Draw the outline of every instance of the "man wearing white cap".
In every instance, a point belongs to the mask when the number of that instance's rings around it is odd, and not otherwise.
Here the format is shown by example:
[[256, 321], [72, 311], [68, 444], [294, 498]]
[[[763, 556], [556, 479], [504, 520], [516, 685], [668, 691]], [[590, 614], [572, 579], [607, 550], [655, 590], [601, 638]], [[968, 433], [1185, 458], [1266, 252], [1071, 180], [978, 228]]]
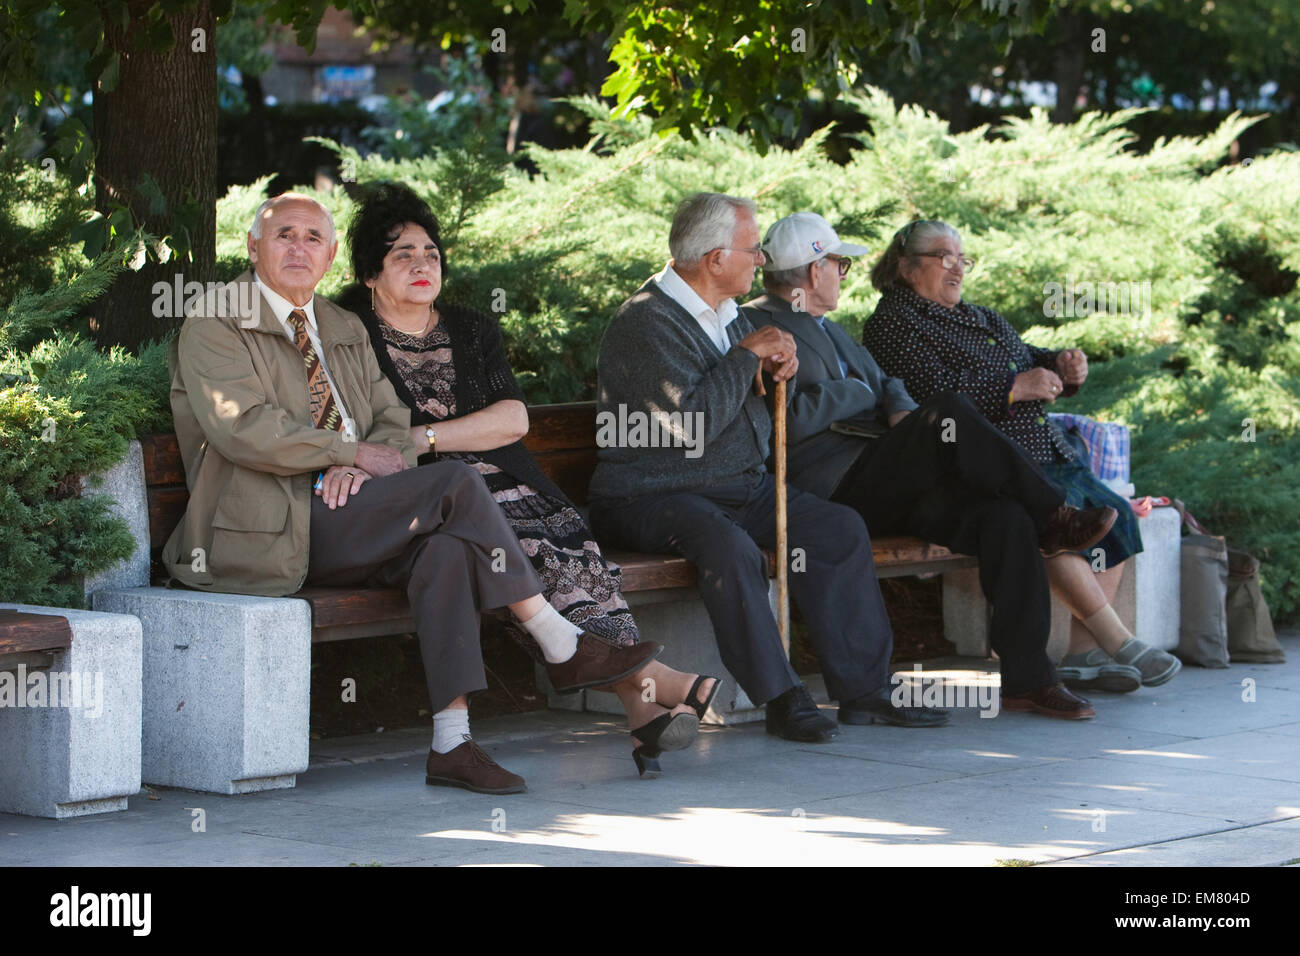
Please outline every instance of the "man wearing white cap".
[[[589, 504], [593, 529], [600, 540], [637, 551], [680, 554], [694, 564], [723, 662], [752, 702], [766, 705], [766, 732], [792, 741], [825, 742], [838, 728], [820, 710], [788, 660], [768, 599], [767, 561], [761, 549], [775, 545], [776, 484], [766, 469], [772, 421], [754, 387], [758, 371], [785, 380], [798, 369], [791, 336], [774, 328], [754, 328], [738, 313], [734, 298], [748, 293], [762, 255], [753, 201], [717, 193], [697, 193], [678, 205], [669, 234], [670, 263], [618, 309], [602, 340], [598, 365], [598, 419], [640, 419], [665, 428], [664, 440], [648, 441], [644, 430], [607, 441], [598, 436], [598, 463], [590, 484]], [[937, 727], [948, 721], [947, 711], [923, 706], [895, 707], [891, 699], [892, 632], [875, 574], [865, 523], [852, 509], [791, 489], [788, 499], [789, 545], [806, 556], [789, 580], [791, 597], [807, 625], [808, 640], [821, 665], [828, 695], [839, 702], [841, 723]], [[671, 427], [696, 418], [701, 423], [690, 448], [672, 440]]]
[[964, 395], [945, 391], [918, 408], [899, 379], [886, 376], [866, 349], [825, 316], [838, 306], [841, 281], [864, 247], [843, 242], [822, 216], [804, 211], [775, 222], [763, 242], [765, 294], [741, 307], [753, 326], [772, 324], [793, 335], [800, 359], [788, 412], [788, 472], [791, 485], [857, 509], [872, 534], [908, 533], [979, 558], [982, 589], [993, 606], [992, 641], [1002, 661], [1002, 707], [1076, 719], [1094, 716], [1091, 705], [1061, 685], [1045, 650], [1050, 626], [1049, 585], [1040, 553], [1081, 550], [1101, 539], [1109, 525], [1103, 509], [1081, 512], [1063, 507], [1064, 494], [1016, 445], [990, 424]]

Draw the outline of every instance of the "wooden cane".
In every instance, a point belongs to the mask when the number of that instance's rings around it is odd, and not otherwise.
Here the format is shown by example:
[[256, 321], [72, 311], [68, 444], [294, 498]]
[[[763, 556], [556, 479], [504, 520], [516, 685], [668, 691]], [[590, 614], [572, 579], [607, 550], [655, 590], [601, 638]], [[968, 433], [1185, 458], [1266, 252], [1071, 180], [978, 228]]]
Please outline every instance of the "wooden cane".
[[778, 598], [777, 616], [779, 630], [785, 654], [789, 658], [790, 642], [788, 567], [786, 462], [786, 382], [782, 380], [775, 383], [774, 404], [774, 446], [776, 493], [776, 563]]

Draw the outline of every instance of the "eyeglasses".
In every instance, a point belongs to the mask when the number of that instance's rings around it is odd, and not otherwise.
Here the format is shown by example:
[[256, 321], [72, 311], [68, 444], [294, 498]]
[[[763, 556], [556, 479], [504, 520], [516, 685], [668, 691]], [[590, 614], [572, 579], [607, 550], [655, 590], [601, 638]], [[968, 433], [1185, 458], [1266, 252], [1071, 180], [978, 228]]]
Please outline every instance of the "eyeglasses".
[[823, 256], [823, 260], [835, 263], [838, 268], [840, 278], [846, 277], [853, 263], [853, 259], [848, 257], [829, 255]]
[[766, 263], [767, 257], [761, 245], [750, 247], [717, 247], [725, 251], [733, 251], [745, 253], [752, 257], [757, 256], [761, 256]]
[[952, 270], [959, 261], [962, 265], [965, 273], [973, 270], [976, 264], [976, 260], [968, 256], [960, 256], [945, 252], [927, 252], [911, 254], [916, 257], [925, 257], [938, 259], [942, 268], [946, 270]]

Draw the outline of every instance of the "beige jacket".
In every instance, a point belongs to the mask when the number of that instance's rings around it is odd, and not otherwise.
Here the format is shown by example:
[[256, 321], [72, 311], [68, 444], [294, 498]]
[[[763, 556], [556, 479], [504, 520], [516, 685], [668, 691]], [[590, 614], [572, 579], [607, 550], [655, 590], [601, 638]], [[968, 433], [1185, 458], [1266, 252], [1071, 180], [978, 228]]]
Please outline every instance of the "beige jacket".
[[411, 467], [418, 456], [409, 433], [409, 412], [379, 369], [366, 332], [357, 316], [316, 295], [314, 310], [326, 366], [355, 427], [352, 434], [315, 428], [311, 421], [304, 361], [260, 293], [250, 271], [232, 282], [222, 303], [257, 303], [258, 309], [220, 308], [214, 298], [187, 319], [171, 348], [171, 404], [190, 495], [185, 515], [161, 553], [168, 574], [184, 584], [199, 589], [279, 596], [299, 591], [307, 575], [312, 487], [315, 474], [331, 465], [353, 465], [358, 441], [386, 444], [400, 452]]

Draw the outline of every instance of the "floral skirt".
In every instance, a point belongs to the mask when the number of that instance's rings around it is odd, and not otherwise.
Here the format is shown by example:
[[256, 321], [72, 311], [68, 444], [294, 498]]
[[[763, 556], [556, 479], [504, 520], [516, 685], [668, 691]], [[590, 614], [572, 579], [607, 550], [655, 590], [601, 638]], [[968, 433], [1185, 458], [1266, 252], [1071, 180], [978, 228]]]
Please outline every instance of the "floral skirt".
[[[621, 569], [606, 562], [583, 516], [567, 502], [542, 493], [470, 453], [442, 456], [455, 457], [477, 469], [542, 581], [546, 600], [568, 621], [614, 647], [638, 643], [639, 632], [620, 590]], [[507, 613], [503, 619], [509, 632], [536, 661], [544, 660], [536, 643]]]

